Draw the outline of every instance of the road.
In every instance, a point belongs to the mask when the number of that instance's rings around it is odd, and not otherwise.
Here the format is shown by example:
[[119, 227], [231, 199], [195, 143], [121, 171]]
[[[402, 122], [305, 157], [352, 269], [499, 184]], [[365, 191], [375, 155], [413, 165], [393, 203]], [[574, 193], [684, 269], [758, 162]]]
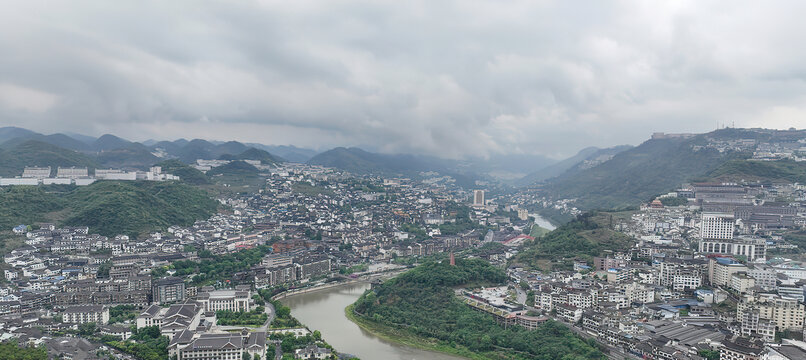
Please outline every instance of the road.
[[263, 324], [265, 325], [261, 326], [260, 331], [266, 331], [268, 330], [270, 325], [273, 321], [275, 318], [275, 313], [276, 311], [272, 303], [266, 302], [264, 305], [264, 310], [267, 315], [268, 313], [268, 316], [267, 321]]
[[275, 360], [282, 360], [283, 352], [282, 354], [281, 341], [279, 340], [269, 340], [269, 342], [274, 344], [275, 346]]
[[516, 284], [515, 283], [515, 287], [517, 294], [517, 295], [516, 299], [518, 304], [525, 305], [527, 297], [527, 293]]

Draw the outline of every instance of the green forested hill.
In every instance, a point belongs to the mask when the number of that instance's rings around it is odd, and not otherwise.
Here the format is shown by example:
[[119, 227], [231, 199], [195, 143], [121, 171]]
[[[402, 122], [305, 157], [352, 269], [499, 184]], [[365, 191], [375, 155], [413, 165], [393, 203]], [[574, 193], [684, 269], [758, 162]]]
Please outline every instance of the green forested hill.
[[209, 178], [202, 172], [176, 159], [171, 159], [155, 164], [155, 166], [159, 166], [162, 168], [162, 172], [178, 176], [182, 182], [195, 185], [209, 184], [210, 182]]
[[553, 179], [545, 188], [550, 195], [557, 198], [578, 198], [577, 205], [584, 209], [605, 208], [617, 208], [635, 205], [658, 194], [670, 191], [685, 182], [703, 177], [727, 161], [747, 158], [750, 154], [733, 152], [720, 152], [714, 149], [703, 149], [695, 150], [693, 146], [703, 141], [702, 135], [691, 139], [651, 139], [636, 147], [617, 154], [612, 159], [597, 166]]
[[62, 196], [69, 192], [72, 187], [59, 186], [58, 185], [44, 187], [26, 186], [16, 186], [0, 187], [0, 227], [4, 230], [10, 230], [13, 226], [21, 224], [32, 224], [36, 222], [49, 221], [53, 219], [48, 216], [48, 214], [64, 209], [66, 201]]
[[82, 225], [89, 226], [91, 231], [108, 236], [126, 234], [134, 236], [174, 225], [191, 225], [195, 220], [207, 218], [216, 211], [217, 202], [204, 191], [191, 186], [176, 182], [153, 182], [99, 181], [91, 185], [81, 187], [49, 186], [27, 187], [17, 186], [0, 189], [0, 226], [7, 227], [17, 224], [29, 224], [41, 221], [55, 221], [63, 225], [78, 226]]
[[236, 160], [224, 165], [218, 166], [213, 168], [206, 173], [210, 176], [221, 175], [228, 175], [251, 176], [256, 176], [260, 171], [254, 166], [250, 164], [240, 160]]
[[283, 161], [266, 151], [250, 147], [250, 148], [237, 155], [227, 154], [218, 157], [223, 160], [259, 160], [262, 165], [271, 165], [276, 164]]
[[417, 338], [410, 341], [419, 344], [431, 344], [435, 347], [476, 359], [603, 359], [604, 355], [593, 346], [578, 338], [565, 326], [551, 321], [532, 331], [515, 326], [505, 329], [497, 324], [491, 315], [474, 311], [460, 301], [454, 294], [453, 287], [469, 284], [503, 283], [506, 277], [503, 271], [490, 265], [482, 260], [457, 259], [457, 266], [451, 266], [445, 262], [439, 263], [433, 262], [424, 264], [384, 283], [374, 290], [368, 291], [352, 306], [353, 314], [362, 325], [377, 326], [392, 329], [402, 336]]
[[25, 166], [41, 166], [41, 167], [52, 166], [55, 175], [55, 168], [59, 166], [66, 167], [76, 166], [81, 167], [96, 168], [98, 165], [96, 161], [90, 157], [77, 152], [39, 141], [33, 140], [29, 140], [9, 145], [11, 146], [0, 149], [0, 176], [9, 177], [20, 176]]
[[708, 178], [715, 180], [732, 181], [741, 181], [756, 182], [754, 181], [781, 183], [781, 182], [792, 183], [806, 183], [806, 162], [797, 162], [789, 160], [769, 161], [739, 160], [732, 160], [721, 165], [708, 174]]
[[137, 143], [133, 143], [124, 147], [100, 151], [97, 155], [98, 162], [102, 164], [106, 167], [119, 168], [147, 168], [161, 159], [152, 154], [145, 146]]
[[628, 212], [617, 213], [603, 212], [591, 212], [579, 216], [577, 219], [563, 225], [541, 237], [537, 237], [534, 241], [524, 244], [524, 248], [513, 261], [515, 263], [545, 270], [551, 270], [555, 267], [571, 268], [573, 258], [582, 258], [591, 261], [593, 256], [599, 256], [603, 250], [611, 250], [616, 251], [629, 249], [634, 243], [633, 239], [625, 234], [611, 229], [609, 225], [614, 217], [628, 215]]

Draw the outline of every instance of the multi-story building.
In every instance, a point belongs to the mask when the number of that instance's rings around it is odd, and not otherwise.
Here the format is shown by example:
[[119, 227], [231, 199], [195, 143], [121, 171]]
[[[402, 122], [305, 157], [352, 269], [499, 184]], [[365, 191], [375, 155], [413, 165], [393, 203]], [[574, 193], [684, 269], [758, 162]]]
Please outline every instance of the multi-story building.
[[773, 269], [766, 266], [754, 265], [753, 268], [747, 269], [747, 274], [755, 279], [755, 285], [765, 291], [772, 291], [776, 289], [777, 273]]
[[711, 258], [709, 264], [709, 278], [711, 285], [718, 286], [731, 286], [731, 278], [734, 273], [747, 271], [747, 267], [731, 258], [723, 258]]
[[621, 290], [626, 297], [630, 303], [637, 303], [641, 304], [654, 302], [654, 298], [655, 294], [654, 289], [648, 287], [644, 285], [634, 282], [627, 284], [623, 286]]
[[723, 346], [720, 350], [720, 360], [760, 360], [764, 352], [763, 342], [741, 338], [740, 336], [732, 340], [725, 339], [723, 342]]
[[775, 332], [775, 324], [771, 321], [767, 319], [762, 319], [758, 310], [756, 309], [747, 311], [743, 311], [740, 318], [736, 318], [740, 324], [741, 335], [745, 337], [750, 337], [761, 338], [765, 341], [769, 341], [770, 342], [774, 340]]
[[750, 260], [763, 259], [766, 255], [766, 241], [762, 238], [752, 237], [741, 237], [729, 240], [719, 239], [701, 239], [699, 247], [700, 252], [707, 254], [721, 254], [738, 256], [742, 256]]
[[701, 260], [689, 260], [685, 261], [674, 259], [668, 259], [658, 264], [658, 284], [670, 288], [675, 291], [692, 291], [701, 286], [703, 282], [704, 275], [707, 264]]
[[737, 305], [737, 318], [741, 319], [745, 317], [745, 313], [757, 311], [760, 319], [766, 319], [774, 323], [778, 331], [788, 330], [802, 330], [806, 313], [803, 305], [798, 300], [781, 296], [777, 294], [763, 293], [757, 295], [749, 294], [745, 295]]
[[88, 170], [86, 167], [82, 168], [70, 167], [69, 168], [65, 167], [57, 167], [57, 173], [56, 178], [69, 178], [73, 179], [78, 178], [88, 178]]
[[34, 178], [41, 179], [50, 177], [51, 171], [51, 167], [25, 167], [22, 176], [24, 178]]
[[791, 298], [801, 302], [805, 301], [804, 300], [804, 286], [800, 283], [793, 283], [789, 280], [787, 283], [783, 283], [777, 286], [777, 293], [783, 297]]
[[731, 275], [730, 287], [734, 290], [741, 294], [747, 292], [751, 288], [755, 286], [755, 278], [751, 277], [744, 272], [736, 272]]
[[700, 228], [700, 235], [703, 240], [709, 239], [726, 240], [731, 240], [734, 236], [735, 220], [733, 214], [721, 213], [703, 213]]
[[152, 326], [158, 326], [162, 335], [172, 338], [174, 335], [187, 329], [195, 329], [201, 321], [204, 310], [200, 303], [194, 302], [179, 304], [174, 304], [167, 308], [163, 308], [157, 305], [152, 305], [142, 312], [136, 319], [136, 325], [137, 329]]
[[329, 258], [323, 254], [313, 255], [295, 258], [294, 263], [297, 269], [297, 279], [299, 280], [308, 279], [313, 277], [326, 275], [330, 273], [331, 263]]
[[185, 300], [186, 296], [186, 287], [184, 282], [181, 278], [175, 277], [169, 277], [156, 281], [153, 286], [153, 301], [158, 304], [173, 302], [181, 302]]
[[633, 275], [633, 270], [628, 268], [624, 268], [614, 269], [612, 268], [607, 270], [607, 282], [619, 283], [631, 280]]
[[293, 261], [293, 257], [288, 255], [280, 254], [269, 254], [263, 258], [261, 265], [267, 268], [271, 268], [275, 267], [292, 265]]
[[567, 293], [566, 301], [565, 303], [581, 309], [587, 309], [593, 307], [596, 303], [596, 298], [595, 294], [590, 291], [582, 290], [572, 290]]
[[594, 257], [593, 262], [593, 269], [601, 271], [606, 271], [612, 268], [625, 268], [628, 264], [629, 258], [625, 257], [617, 256], [619, 257]]
[[473, 206], [484, 206], [485, 204], [485, 194], [484, 190], [474, 190], [473, 195], [474, 193], [473, 200]]
[[85, 323], [107, 324], [109, 320], [109, 309], [101, 305], [80, 305], [74, 306], [67, 307], [62, 315], [63, 322], [68, 323], [84, 324]]
[[228, 290], [214, 290], [212, 291], [200, 292], [197, 296], [198, 301], [200, 302], [205, 312], [211, 311], [228, 310], [236, 312], [242, 311], [246, 312], [250, 311], [250, 300], [251, 296], [249, 291]]
[[211, 359], [230, 360], [239, 360], [245, 358], [253, 359], [264, 356], [266, 351], [266, 341], [267, 337], [265, 332], [252, 332], [244, 331], [240, 333], [194, 333], [188, 329], [177, 334], [172, 340], [168, 348], [170, 357], [185, 360], [207, 360]]
[[555, 307], [557, 317], [569, 323], [575, 323], [581, 320], [583, 310], [571, 305], [562, 305], [562, 304]]

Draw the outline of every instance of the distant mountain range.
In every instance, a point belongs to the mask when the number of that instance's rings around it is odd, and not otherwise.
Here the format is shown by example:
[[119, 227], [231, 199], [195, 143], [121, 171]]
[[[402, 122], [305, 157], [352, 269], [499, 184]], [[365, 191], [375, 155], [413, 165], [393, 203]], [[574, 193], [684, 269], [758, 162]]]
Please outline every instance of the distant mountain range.
[[473, 186], [480, 176], [474, 174], [469, 174], [456, 171], [450, 167], [456, 162], [427, 156], [404, 154], [383, 154], [373, 153], [354, 147], [349, 148], [338, 147], [316, 155], [306, 163], [310, 164], [336, 168], [356, 174], [363, 175], [371, 174], [389, 176], [401, 176], [419, 178], [421, 173], [433, 172], [454, 177], [460, 186]]
[[538, 155], [496, 155], [486, 158], [472, 158], [464, 160], [442, 159], [430, 156], [397, 154], [382, 154], [370, 152], [357, 148], [336, 148], [320, 153], [313, 150], [286, 145], [279, 146], [231, 141], [210, 141], [201, 139], [165, 141], [148, 140], [143, 142], [133, 142], [111, 134], [95, 137], [73, 133], [45, 135], [17, 127], [0, 127], [0, 148], [8, 157], [17, 152], [27, 152], [27, 156], [0, 165], [0, 176], [12, 176], [20, 174], [24, 166], [73, 166], [131, 168], [142, 169], [173, 158], [189, 165], [199, 159], [259, 160], [264, 164], [273, 164], [284, 161], [305, 162], [337, 168], [359, 174], [369, 174], [414, 176], [424, 172], [434, 172], [444, 175], [449, 175], [465, 186], [474, 186], [477, 180], [491, 180], [514, 181], [526, 174], [553, 164], [556, 160]]
[[358, 174], [373, 174], [412, 177], [416, 178], [422, 173], [432, 172], [453, 177], [461, 185], [467, 187], [477, 187], [476, 181], [509, 183], [518, 179], [528, 173], [555, 163], [555, 160], [539, 155], [513, 154], [507, 155], [496, 155], [486, 158], [476, 157], [463, 160], [444, 159], [431, 156], [404, 154], [382, 154], [370, 152], [354, 147], [347, 148], [339, 147], [317, 154], [306, 163], [336, 168]]
[[287, 154], [297, 161], [304, 161], [315, 154], [314, 150], [303, 149], [290, 146], [271, 146], [259, 144], [244, 144], [236, 141], [218, 142], [197, 139], [189, 140], [133, 142], [107, 133], [97, 138], [73, 133], [45, 135], [17, 127], [1, 127], [0, 132], [0, 176], [19, 176], [25, 166], [40, 166], [63, 167], [76, 166], [93, 168], [106, 167], [132, 169], [144, 169], [165, 160], [174, 159], [189, 164], [201, 159], [259, 160], [264, 164], [274, 164], [285, 161], [291, 161], [266, 149], [275, 149], [280, 153]]
[[[463, 188], [478, 188], [484, 182], [526, 186], [536, 185], [551, 198], [577, 199], [577, 206], [587, 209], [633, 206], [654, 196], [671, 190], [685, 182], [697, 180], [717, 180], [789, 182], [806, 182], [806, 167], [796, 162], [777, 161], [762, 163], [747, 160], [752, 156], [752, 149], [740, 151], [726, 145], [722, 148], [711, 145], [749, 142], [754, 144], [767, 143], [785, 143], [800, 149], [800, 141], [806, 140], [806, 131], [782, 131], [758, 129], [724, 129], [705, 134], [685, 136], [658, 136], [635, 147], [625, 145], [602, 149], [593, 147], [584, 149], [570, 158], [558, 161], [537, 155], [500, 155], [484, 158], [453, 160], [421, 155], [375, 153], [356, 148], [339, 147], [321, 153], [292, 146], [274, 146], [232, 141], [224, 142], [197, 139], [187, 140], [133, 142], [108, 134], [97, 138], [78, 134], [58, 134], [46, 135], [20, 128], [0, 127], [0, 176], [19, 176], [25, 166], [62, 166], [134, 168], [145, 168], [159, 163], [185, 175], [192, 183], [205, 184], [211, 179], [187, 165], [201, 159], [257, 160], [264, 164], [274, 164], [285, 161], [296, 161], [336, 168], [354, 173], [412, 177], [450, 176]], [[256, 170], [239, 162], [229, 167], [216, 170], [252, 174]]]
[[616, 147], [606, 148], [589, 147], [581, 150], [575, 155], [562, 161], [556, 162], [550, 165], [535, 171], [518, 180], [517, 185], [525, 186], [550, 179], [561, 175], [568, 172], [575, 172], [583, 168], [584, 164], [597, 164], [605, 161], [618, 153], [632, 148], [632, 145], [621, 145]]

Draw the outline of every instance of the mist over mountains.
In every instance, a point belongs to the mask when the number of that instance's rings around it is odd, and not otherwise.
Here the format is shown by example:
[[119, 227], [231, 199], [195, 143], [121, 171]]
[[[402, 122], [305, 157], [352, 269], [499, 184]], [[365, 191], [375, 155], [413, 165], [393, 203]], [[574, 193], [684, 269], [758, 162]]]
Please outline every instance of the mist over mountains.
[[[355, 147], [340, 147], [321, 152], [287, 145], [281, 146], [232, 141], [186, 140], [133, 142], [111, 134], [95, 137], [73, 134], [56, 134], [46, 135], [20, 128], [0, 127], [0, 176], [19, 176], [25, 166], [73, 166], [95, 168], [146, 168], [172, 159], [190, 165], [199, 159], [256, 160], [267, 165], [294, 162], [331, 167], [361, 175], [399, 176], [412, 178], [449, 177], [455, 184], [468, 189], [492, 186], [539, 188], [545, 195], [555, 199], [575, 199], [580, 208], [614, 208], [632, 206], [660, 193], [667, 192], [687, 181], [717, 179], [721, 180], [794, 181], [806, 178], [804, 167], [776, 162], [761, 165], [750, 161], [756, 147], [771, 143], [798, 149], [806, 134], [799, 130], [723, 129], [704, 134], [685, 134], [681, 136], [655, 136], [637, 146], [623, 145], [607, 148], [587, 147], [571, 157], [559, 161], [538, 155], [505, 155], [457, 160], [420, 155], [375, 153]], [[753, 144], [753, 147], [737, 148], [725, 144]], [[233, 165], [233, 171], [244, 172], [243, 164]]]
[[[4, 175], [14, 175], [26, 165], [110, 167], [121, 168], [144, 168], [167, 159], [176, 159], [185, 163], [192, 163], [199, 159], [247, 159], [260, 160], [267, 163], [286, 162], [307, 163], [332, 167], [360, 174], [374, 174], [416, 176], [420, 173], [436, 172], [452, 176], [471, 186], [477, 181], [500, 181], [513, 183], [529, 173], [533, 173], [553, 164], [558, 160], [539, 155], [514, 154], [508, 155], [496, 155], [486, 158], [476, 157], [463, 160], [443, 159], [431, 156], [402, 154], [380, 154], [353, 147], [349, 148], [341, 147], [322, 152], [290, 145], [270, 145], [255, 143], [243, 143], [235, 141], [217, 141], [200, 139], [154, 140], [135, 142], [110, 134], [95, 137], [74, 133], [62, 133], [47, 135], [16, 127], [0, 127], [0, 148], [10, 150], [20, 147], [32, 154], [24, 162], [19, 162], [10, 166], [11, 172]], [[64, 159], [37, 159], [38, 152], [52, 150], [52, 146], [65, 149]]]

